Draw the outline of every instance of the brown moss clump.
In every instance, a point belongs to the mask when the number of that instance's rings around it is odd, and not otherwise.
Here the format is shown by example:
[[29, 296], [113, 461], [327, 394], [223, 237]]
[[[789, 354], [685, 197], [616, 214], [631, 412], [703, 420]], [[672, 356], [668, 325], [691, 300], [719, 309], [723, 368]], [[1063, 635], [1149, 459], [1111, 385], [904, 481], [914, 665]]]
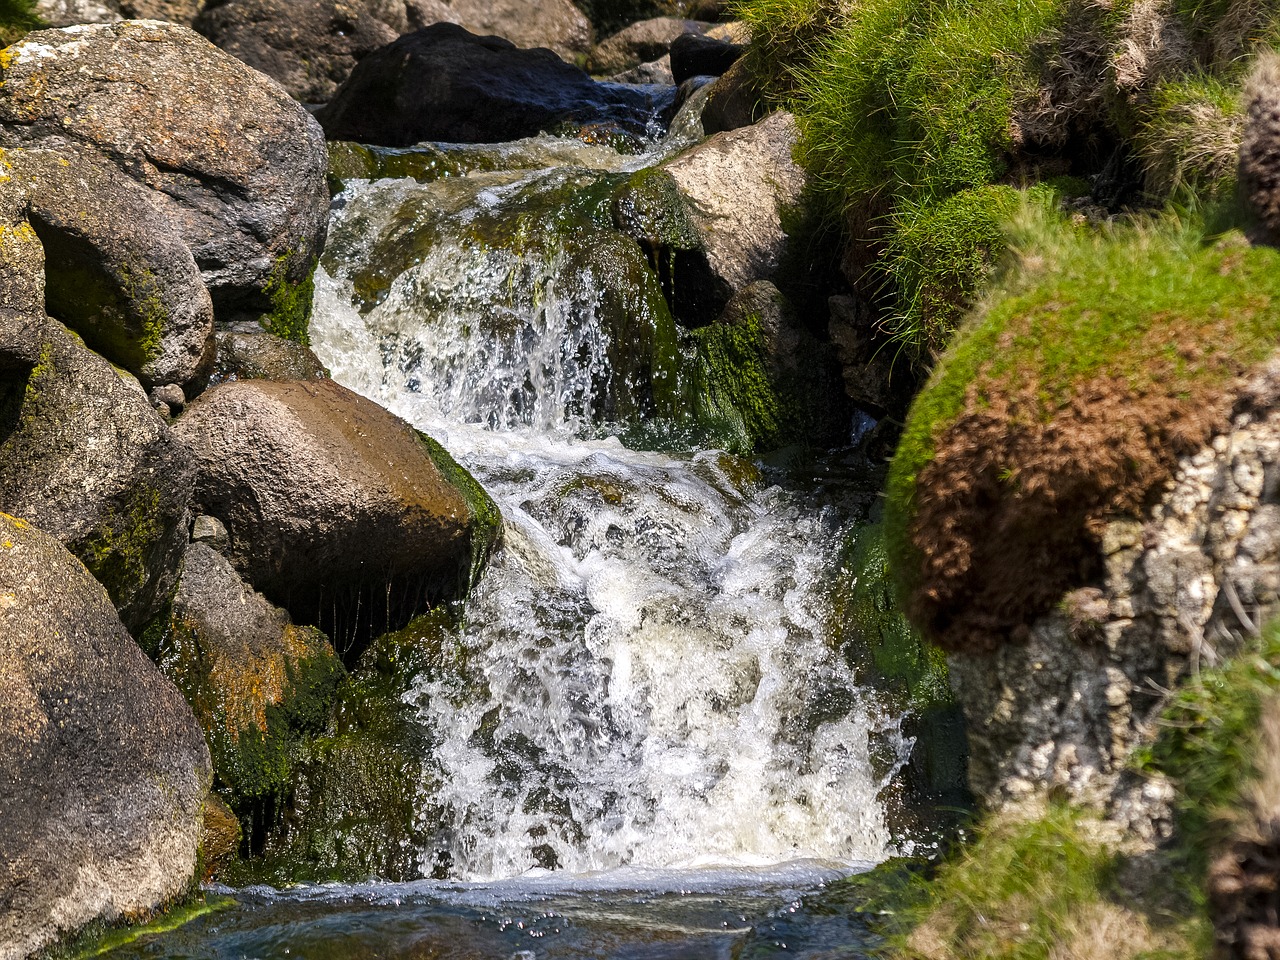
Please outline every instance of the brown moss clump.
[[1248, 372], [1271, 357], [1280, 335], [1280, 252], [1246, 244], [1237, 236], [1211, 244], [1183, 223], [1099, 229], [1041, 222], [1017, 275], [968, 325], [914, 405], [889, 481], [889, 539], [908, 615], [931, 638], [946, 649], [984, 651], [1023, 635], [1027, 625], [1067, 591], [1087, 582], [1100, 563], [1097, 540], [1104, 522], [1115, 516], [1140, 516], [1184, 457], [1227, 426]]

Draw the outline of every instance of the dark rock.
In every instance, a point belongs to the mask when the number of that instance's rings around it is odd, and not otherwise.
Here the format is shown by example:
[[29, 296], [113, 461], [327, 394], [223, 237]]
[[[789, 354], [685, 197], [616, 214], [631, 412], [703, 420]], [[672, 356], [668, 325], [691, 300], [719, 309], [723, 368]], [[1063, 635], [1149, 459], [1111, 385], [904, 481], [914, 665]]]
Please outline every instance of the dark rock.
[[328, 378], [328, 371], [308, 347], [265, 333], [223, 332], [217, 336], [217, 357], [213, 377], [214, 381], [263, 379], [280, 381]]
[[729, 70], [746, 52], [747, 47], [692, 33], [685, 33], [674, 39], [670, 47], [672, 73], [677, 85], [695, 76], [720, 76]]
[[714, 82], [709, 93], [702, 115], [703, 129], [709, 135], [750, 126], [759, 121], [766, 111], [762, 98], [762, 91], [754, 74], [745, 60], [739, 60]]
[[439, 597], [456, 596], [468, 583], [475, 548], [486, 535], [478, 509], [440, 471], [427, 444], [403, 421], [328, 379], [287, 383], [248, 381], [220, 384], [192, 404], [174, 429], [192, 447], [200, 468], [194, 497], [201, 511], [222, 520], [229, 533], [228, 557], [255, 588], [289, 611], [296, 622], [321, 626], [345, 652], [391, 626], [397, 629]]
[[700, 33], [709, 25], [676, 17], [660, 17], [634, 23], [600, 43], [592, 55], [591, 61], [594, 71], [601, 74], [615, 73], [633, 68], [641, 64], [657, 60], [667, 55], [675, 39], [686, 33]]
[[584, 72], [545, 50], [520, 50], [498, 37], [477, 37], [452, 24], [438, 24], [406, 36], [361, 61], [330, 104], [316, 113], [329, 138], [403, 148], [421, 141], [498, 142], [519, 139], [566, 126], [607, 125], [641, 135], [669, 97], [669, 91], [595, 82]]
[[197, 867], [203, 804], [209, 788], [209, 755], [202, 735], [181, 695], [131, 640], [103, 590], [57, 540], [12, 517], [0, 513], [0, 954], [22, 958], [93, 920], [116, 921], [154, 909], [187, 890]]
[[829, 315], [828, 332], [840, 362], [845, 393], [857, 405], [880, 416], [887, 414], [903, 415], [910, 401], [916, 382], [907, 365], [900, 365], [895, 378], [895, 351], [876, 336], [874, 311], [867, 304], [847, 296], [834, 296], [829, 299]]
[[155, 193], [122, 174], [112, 163], [71, 149], [53, 151], [36, 149], [9, 151], [15, 174], [31, 185], [27, 214], [45, 250], [46, 309], [81, 335], [89, 346], [141, 379], [145, 386], [191, 383], [206, 374], [213, 359], [213, 306], [200, 272], [183, 238], [172, 228], [167, 212], [157, 201]]
[[204, 874], [201, 881], [208, 882], [216, 878], [224, 868], [234, 861], [240, 849], [243, 834], [240, 822], [226, 804], [215, 793], [211, 793], [205, 802], [203, 828], [200, 847]]
[[0, 86], [0, 146], [60, 145], [70, 140], [100, 153], [128, 176], [153, 189], [160, 210], [189, 247], [209, 289], [219, 321], [268, 315], [274, 323], [304, 308], [299, 302], [322, 242], [328, 213], [327, 158], [321, 132], [307, 112], [274, 83], [184, 27], [147, 21], [125, 21], [120, 23], [32, 33], [7, 50]]
[[206, 543], [220, 552], [229, 545], [229, 536], [225, 526], [215, 517], [204, 515], [195, 516], [192, 526], [191, 539], [193, 543]]
[[395, 40], [402, 32], [377, 17], [373, 5], [339, 0], [230, 0], [204, 9], [193, 25], [196, 30], [227, 52], [278, 81], [295, 98], [308, 104], [328, 101], [359, 59]]
[[591, 23], [570, 0], [539, 0], [535, 4], [524, 0], [407, 0], [406, 5], [410, 27], [417, 29], [439, 22], [454, 23], [477, 35], [491, 35], [505, 38], [521, 48], [546, 47], [569, 61], [585, 55], [590, 48], [592, 39]]
[[106, 588], [127, 627], [137, 634], [160, 614], [175, 584], [187, 540], [185, 514], [195, 473], [189, 453], [155, 412], [141, 386], [85, 347], [59, 324], [49, 322], [38, 363], [26, 377], [0, 379], [0, 510], [33, 522], [62, 541]]

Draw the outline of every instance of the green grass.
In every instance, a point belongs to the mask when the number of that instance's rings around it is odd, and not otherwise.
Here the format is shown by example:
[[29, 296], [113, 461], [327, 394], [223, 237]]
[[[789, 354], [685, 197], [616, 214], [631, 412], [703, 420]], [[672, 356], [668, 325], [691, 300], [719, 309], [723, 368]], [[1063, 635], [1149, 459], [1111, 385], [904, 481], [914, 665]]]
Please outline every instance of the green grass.
[[1245, 120], [1244, 106], [1238, 82], [1231, 82], [1207, 72], [1197, 72], [1157, 82], [1144, 115], [1136, 130], [1135, 145], [1144, 170], [1147, 194], [1152, 201], [1196, 202], [1197, 198], [1218, 200], [1230, 197], [1235, 188], [1238, 151]]
[[[1070, 406], [1082, 381], [1101, 375], [1125, 380], [1134, 393], [1158, 390], [1177, 397], [1217, 383], [1225, 387], [1238, 371], [1266, 359], [1280, 336], [1280, 250], [1245, 245], [1239, 236], [1207, 237], [1201, 218], [1170, 216], [1095, 228], [1071, 223], [1055, 213], [1028, 202], [1011, 237], [1019, 258], [984, 305], [968, 322], [913, 405], [887, 481], [887, 540], [900, 585], [909, 588], [916, 559], [907, 531], [914, 513], [916, 476], [933, 458], [936, 440], [966, 407], [968, 392], [980, 375], [991, 389], [1011, 398], [1029, 385], [1038, 401], [1022, 405], [1019, 416], [1047, 421]], [[1189, 341], [1203, 346], [1198, 354], [1184, 351]]]

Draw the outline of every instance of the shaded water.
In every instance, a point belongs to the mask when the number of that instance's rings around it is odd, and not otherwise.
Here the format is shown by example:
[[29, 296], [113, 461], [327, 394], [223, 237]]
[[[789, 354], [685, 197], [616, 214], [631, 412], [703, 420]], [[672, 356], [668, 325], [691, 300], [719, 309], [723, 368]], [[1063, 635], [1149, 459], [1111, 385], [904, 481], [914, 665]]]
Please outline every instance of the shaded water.
[[777, 476], [713, 449], [631, 450], [637, 423], [664, 423], [680, 438], [682, 357], [679, 335], [643, 249], [599, 215], [620, 179], [677, 148], [670, 143], [641, 158], [548, 140], [455, 152], [443, 177], [351, 182], [335, 204], [329, 252], [318, 275], [313, 344], [338, 381], [386, 406], [437, 438], [480, 479], [503, 510], [506, 542], [472, 593], [456, 643], [470, 680], [432, 676], [407, 694], [432, 747], [418, 795], [429, 844], [416, 853], [423, 876], [447, 874], [445, 881], [234, 893], [238, 906], [111, 954], [186, 957], [654, 957], [859, 956], [869, 937], [858, 922], [806, 906], [801, 896], [911, 844], [890, 832], [880, 795], [911, 751], [895, 715], [858, 684], [833, 639], [832, 576], [856, 510], [794, 491]]

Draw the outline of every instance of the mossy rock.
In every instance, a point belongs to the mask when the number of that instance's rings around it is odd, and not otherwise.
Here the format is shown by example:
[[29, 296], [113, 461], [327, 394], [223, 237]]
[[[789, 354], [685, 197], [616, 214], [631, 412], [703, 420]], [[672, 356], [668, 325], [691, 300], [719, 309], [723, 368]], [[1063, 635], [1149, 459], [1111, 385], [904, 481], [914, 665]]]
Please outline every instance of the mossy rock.
[[969, 321], [914, 404], [889, 479], [887, 522], [890, 554], [908, 614], [924, 634], [950, 650], [988, 650], [1013, 638], [1068, 590], [1085, 582], [1101, 561], [1095, 534], [1103, 517], [1141, 516], [1150, 495], [1169, 478], [1179, 458], [1194, 452], [1228, 424], [1240, 378], [1272, 357], [1280, 329], [1280, 251], [1248, 245], [1238, 234], [1210, 238], [1194, 221], [1160, 220], [1097, 228], [1075, 224], [1031, 207], [1023, 214], [1022, 259], [996, 295]]

